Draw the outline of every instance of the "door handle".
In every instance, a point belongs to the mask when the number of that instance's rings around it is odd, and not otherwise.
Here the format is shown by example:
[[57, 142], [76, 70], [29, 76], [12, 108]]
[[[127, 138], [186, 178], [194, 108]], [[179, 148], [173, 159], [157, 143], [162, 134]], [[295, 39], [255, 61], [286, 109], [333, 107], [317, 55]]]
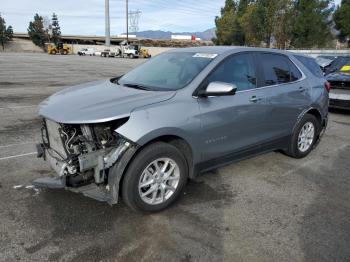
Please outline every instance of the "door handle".
[[303, 87], [299, 87], [299, 91], [301, 92], [305, 92], [306, 90], [307, 89]]
[[261, 97], [253, 96], [250, 98], [250, 102], [257, 103], [257, 102], [262, 100], [262, 98]]

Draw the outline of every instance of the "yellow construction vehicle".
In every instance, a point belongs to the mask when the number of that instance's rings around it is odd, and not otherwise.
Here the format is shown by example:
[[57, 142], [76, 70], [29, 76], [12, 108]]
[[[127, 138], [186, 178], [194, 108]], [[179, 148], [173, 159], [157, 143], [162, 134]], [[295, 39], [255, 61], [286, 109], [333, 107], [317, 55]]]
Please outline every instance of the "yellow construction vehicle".
[[140, 48], [139, 54], [140, 52], [140, 57], [147, 58], [151, 58], [151, 54], [150, 54], [148, 49], [144, 48]]
[[61, 43], [58, 43], [57, 46], [55, 44], [49, 43], [47, 46], [47, 50], [48, 54], [54, 54], [52, 55], [59, 54], [64, 55], [71, 54], [72, 52], [72, 47], [70, 45]]

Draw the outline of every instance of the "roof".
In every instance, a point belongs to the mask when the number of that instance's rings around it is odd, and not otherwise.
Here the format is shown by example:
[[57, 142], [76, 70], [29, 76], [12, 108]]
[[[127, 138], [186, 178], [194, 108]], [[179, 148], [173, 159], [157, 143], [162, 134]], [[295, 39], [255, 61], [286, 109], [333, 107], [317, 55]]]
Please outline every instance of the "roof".
[[[172, 49], [171, 52], [195, 52], [208, 53], [222, 55], [220, 54], [230, 53], [236, 51], [236, 52], [249, 51], [271, 52], [273, 53], [288, 54], [286, 55], [296, 54], [291, 52], [283, 50], [267, 48], [243, 47], [245, 46], [202, 46], [200, 47], [196, 47], [182, 48]], [[303, 55], [301, 54], [297, 54], [298, 55]]]

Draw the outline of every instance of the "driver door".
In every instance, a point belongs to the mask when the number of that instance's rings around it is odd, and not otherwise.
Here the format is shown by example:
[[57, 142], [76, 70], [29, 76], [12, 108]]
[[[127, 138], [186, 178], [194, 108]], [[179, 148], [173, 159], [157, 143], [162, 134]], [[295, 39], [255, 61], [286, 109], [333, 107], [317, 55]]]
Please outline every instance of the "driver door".
[[267, 138], [266, 125], [266, 100], [263, 89], [257, 89], [257, 73], [254, 53], [241, 53], [230, 56], [226, 59], [214, 69], [205, 82], [205, 87], [212, 82], [221, 82], [233, 84], [237, 85], [237, 91], [235, 95], [204, 97], [199, 97], [198, 102], [201, 113], [201, 135], [200, 139], [202, 155], [202, 161], [206, 161], [221, 158], [251, 147], [255, 147]]

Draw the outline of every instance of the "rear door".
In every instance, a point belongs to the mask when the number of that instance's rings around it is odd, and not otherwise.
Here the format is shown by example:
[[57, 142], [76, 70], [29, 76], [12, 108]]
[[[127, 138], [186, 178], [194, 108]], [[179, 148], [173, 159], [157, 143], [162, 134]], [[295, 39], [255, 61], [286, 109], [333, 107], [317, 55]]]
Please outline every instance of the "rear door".
[[309, 106], [311, 100], [310, 95], [310, 86], [302, 73], [292, 61], [285, 55], [273, 53], [260, 53], [259, 58], [260, 70], [262, 82], [260, 83], [260, 87], [265, 90], [265, 93], [267, 101], [267, 117], [266, 122], [268, 130], [269, 136], [272, 140], [287, 136], [291, 134], [298, 117], [302, 112], [306, 108]]
[[203, 85], [205, 87], [212, 82], [222, 82], [235, 84], [237, 88], [236, 94], [232, 96], [206, 97], [205, 98], [199, 97], [198, 101], [201, 113], [201, 124], [202, 126], [200, 135], [202, 156], [202, 161], [218, 158], [229, 154], [258, 144], [266, 138], [266, 129], [265, 125], [266, 111], [266, 101], [263, 90], [257, 89], [257, 72], [255, 55], [251, 53], [239, 53], [231, 56], [225, 59], [208, 77]]

